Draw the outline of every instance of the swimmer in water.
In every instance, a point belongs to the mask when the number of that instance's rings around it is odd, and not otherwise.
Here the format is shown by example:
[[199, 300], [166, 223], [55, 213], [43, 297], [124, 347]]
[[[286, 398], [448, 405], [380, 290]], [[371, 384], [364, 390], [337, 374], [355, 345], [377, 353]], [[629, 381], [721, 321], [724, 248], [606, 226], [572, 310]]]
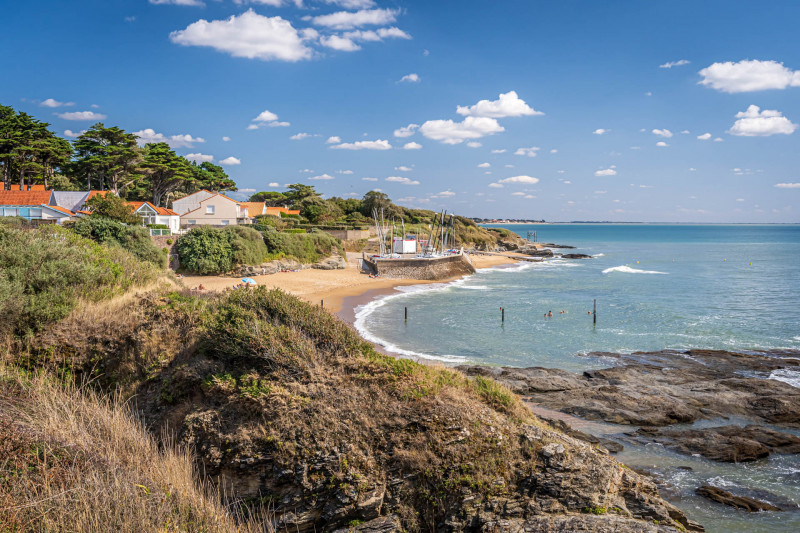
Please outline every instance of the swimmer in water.
[[552, 311], [549, 311], [548, 313], [548, 317], [552, 317], [553, 316]]

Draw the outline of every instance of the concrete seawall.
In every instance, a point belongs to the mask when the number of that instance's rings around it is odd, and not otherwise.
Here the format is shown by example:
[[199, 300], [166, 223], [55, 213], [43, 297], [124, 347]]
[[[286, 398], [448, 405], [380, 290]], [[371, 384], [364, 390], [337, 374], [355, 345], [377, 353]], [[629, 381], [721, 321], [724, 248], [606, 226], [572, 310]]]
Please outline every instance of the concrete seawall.
[[395, 279], [443, 280], [474, 273], [475, 269], [465, 254], [456, 255], [434, 258], [369, 258], [363, 256], [364, 261], [368, 268], [381, 277]]

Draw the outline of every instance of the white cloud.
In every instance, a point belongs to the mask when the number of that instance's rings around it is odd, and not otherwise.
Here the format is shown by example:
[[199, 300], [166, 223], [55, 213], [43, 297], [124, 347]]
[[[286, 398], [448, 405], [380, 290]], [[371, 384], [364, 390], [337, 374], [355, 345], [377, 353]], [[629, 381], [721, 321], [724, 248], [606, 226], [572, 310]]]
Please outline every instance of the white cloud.
[[420, 77], [416, 73], [412, 73], [402, 77], [399, 81], [400, 82], [407, 82], [416, 83], [420, 81]]
[[413, 168], [406, 166], [403, 165], [403, 166], [394, 167], [395, 169], [396, 170], [405, 172], [412, 171], [413, 169]]
[[668, 69], [673, 67], [682, 66], [689, 64], [691, 62], [688, 60], [682, 59], [677, 61], [671, 62], [669, 62], [659, 65], [659, 68], [666, 68]]
[[139, 138], [137, 142], [141, 145], [149, 143], [166, 143], [172, 148], [193, 148], [195, 143], [202, 143], [206, 141], [202, 138], [194, 137], [188, 134], [180, 135], [175, 135], [168, 137], [161, 133], [156, 133], [152, 128], [148, 128], [132, 133]]
[[487, 162], [486, 162], [476, 165], [480, 168], [487, 168], [491, 167], [491, 164]]
[[498, 183], [503, 184], [511, 184], [509, 183], [518, 184], [535, 184], [539, 182], [539, 178], [532, 177], [525, 175], [520, 175], [499, 180]]
[[314, 173], [314, 170], [306, 168], [298, 172], [305, 173]]
[[421, 183], [416, 180], [411, 180], [410, 178], [394, 176], [386, 177], [386, 181], [391, 182], [399, 183], [405, 185], [418, 185]]
[[669, 144], [663, 141], [660, 141], [656, 143], [657, 148], [658, 147], [668, 147], [669, 145]]
[[467, 143], [467, 146], [471, 148], [479, 148], [483, 145], [479, 142], [472, 141]]
[[608, 168], [610, 169], [606, 169], [595, 171], [594, 175], [599, 177], [606, 176], [613, 176], [617, 175], [617, 171], [612, 168]]
[[501, 154], [507, 152], [507, 150], [505, 149], [495, 149], [491, 150], [492, 155], [493, 154]]
[[691, 166], [688, 170], [693, 172], [697, 170], [696, 168], [692, 167]]
[[527, 194], [523, 192], [513, 192], [512, 195], [517, 196], [524, 196]]
[[779, 188], [792, 189], [796, 188], [800, 188], [800, 183], [796, 182], [792, 183], [779, 183], [774, 185], [774, 187]]
[[514, 153], [514, 155], [518, 155], [532, 157], [537, 157], [537, 152], [541, 149], [538, 147], [532, 147], [528, 148], [520, 147]]
[[493, 118], [468, 116], [461, 122], [455, 122], [452, 120], [437, 120], [427, 121], [418, 129], [425, 137], [442, 142], [446, 144], [458, 144], [470, 139], [475, 139], [501, 132], [506, 130]]
[[595, 130], [592, 133], [596, 135], [603, 135], [609, 132], [611, 130], [603, 129], [604, 128], [599, 128]]
[[422, 148], [422, 145], [418, 143], [414, 142], [410, 142], [405, 144], [403, 147], [406, 150], [418, 150]]
[[205, 4], [200, 0], [149, 0], [149, 3], [157, 5], [163, 5], [170, 4], [174, 5], [193, 6], [204, 6]]
[[310, 177], [307, 179], [312, 180], [332, 180], [336, 178], [326, 173], [324, 173], [324, 174], [316, 176]]
[[252, 119], [253, 122], [270, 122], [278, 120], [278, 115], [268, 110], [265, 110], [259, 114], [256, 118]]
[[520, 99], [515, 91], [509, 91], [508, 93], [500, 94], [498, 100], [493, 101], [485, 100], [481, 100], [476, 104], [472, 106], [457, 106], [457, 113], [466, 116], [497, 118], [525, 116], [540, 115], [545, 114], [532, 108], [523, 100]]
[[68, 129], [64, 131], [64, 135], [69, 138], [76, 138], [80, 136], [82, 134], [86, 132], [86, 130], [83, 130], [79, 132], [73, 132], [72, 130]]
[[241, 160], [235, 157], [231, 156], [224, 159], [219, 162], [222, 165], [228, 166], [233, 165], [239, 165], [241, 164]]
[[569, 180], [564, 180], [563, 183], [564, 184], [570, 185], [572, 182]]
[[515, 168], [515, 165], [511, 164], [504, 164], [505, 168]]
[[363, 181], [376, 182], [378, 181], [378, 178], [367, 177], [363, 177], [362, 179]]
[[551, 154], [555, 154], [559, 152], [558, 151], [557, 149], [551, 149], [550, 152]]
[[[353, 41], [374, 42], [381, 42], [386, 38], [392, 38], [411, 39], [410, 35], [396, 27], [389, 27], [387, 28], [379, 28], [376, 30], [356, 30], [345, 32], [340, 37]], [[409, 80], [412, 81], [419, 81], [417, 80]], [[411, 76], [417, 76], [415, 74]]]
[[731, 62], [715, 63], [703, 69], [698, 73], [704, 78], [699, 83], [705, 86], [724, 92], [731, 93], [748, 92], [772, 89], [784, 89], [788, 87], [800, 87], [800, 71], [793, 71], [777, 61], [744, 60], [736, 63]]
[[268, 127], [286, 127], [290, 126], [290, 122], [282, 121], [275, 121], [267, 124]]
[[259, 126], [255, 124], [249, 124], [246, 129], [249, 130], [255, 130], [259, 129]]
[[719, 137], [717, 137], [712, 141], [717, 142], [723, 142], [723, 139]]
[[376, 150], [387, 150], [391, 149], [390, 143], [386, 140], [379, 140], [372, 141], [359, 141], [352, 143], [342, 143], [331, 146], [332, 149], [363, 150], [361, 149]]
[[[743, 202], [746, 200], [743, 198], [738, 198], [734, 201], [739, 202]], [[797, 185], [800, 186], [800, 184]]]
[[75, 105], [74, 102], [61, 102], [51, 98], [49, 98], [38, 104], [43, 107], [55, 108], [65, 106], [71, 106]]
[[280, 184], [276, 182], [270, 182], [268, 185], [268, 187], [275, 188], [280, 187]]
[[303, 132], [301, 132], [291, 136], [290, 137], [291, 140], [301, 140], [306, 138], [311, 137], [311, 134]]
[[170, 33], [170, 41], [185, 46], [207, 46], [234, 56], [267, 61], [274, 60], [293, 62], [312, 58], [313, 51], [303, 43], [307, 37], [315, 37], [311, 34], [303, 35], [294, 28], [290, 22], [278, 16], [268, 17], [257, 14], [251, 9], [246, 12], [225, 20], [208, 21], [201, 19], [191, 24], [184, 29]]
[[334, 4], [342, 8], [347, 9], [358, 9], [373, 7], [376, 3], [372, 0], [324, 0], [328, 4]]
[[442, 198], [442, 197], [446, 198], [451, 197], [456, 195], [456, 193], [452, 191], [448, 190], [447, 191], [443, 191], [431, 196], [431, 198]]
[[679, 133], [684, 134], [689, 134], [692, 133], [688, 130], [683, 130]]
[[57, 114], [57, 116], [65, 120], [84, 121], [104, 120], [108, 115], [92, 112], [94, 111], [82, 111], [80, 112], [69, 112]]
[[780, 112], [776, 110], [765, 110], [761, 111], [759, 107], [751, 104], [746, 111], [737, 113], [736, 116], [737, 120], [728, 132], [732, 135], [741, 136], [769, 136], [777, 134], [792, 134], [799, 126], [793, 123]]
[[352, 175], [354, 172], [351, 170], [338, 170], [337, 173], [344, 175]]
[[324, 36], [320, 38], [320, 44], [329, 48], [341, 51], [345, 51], [349, 52], [361, 50], [361, 46], [355, 43], [352, 39], [335, 35], [331, 35], [329, 36]]
[[342, 142], [341, 138], [338, 136], [331, 136], [326, 140], [326, 144], [338, 144]]
[[213, 162], [214, 158], [212, 155], [208, 155], [200, 153], [191, 153], [187, 155], [186, 154], [185, 158], [196, 163]]
[[325, 15], [317, 16], [311, 18], [312, 23], [316, 25], [338, 30], [343, 30], [350, 29], [367, 25], [384, 25], [394, 22], [399, 11], [390, 9], [379, 9], [365, 10], [364, 9], [354, 12], [349, 12], [343, 11]]
[[502, 184], [498, 183], [490, 183], [488, 186], [492, 188], [503, 188], [504, 186]]
[[416, 130], [420, 126], [417, 124], [409, 124], [408, 126], [397, 129], [393, 132], [394, 136], [402, 138], [407, 137], [414, 135]]
[[697, 136], [697, 139], [700, 140], [707, 140], [711, 139], [712, 135], [711, 134], [707, 132], [707, 133]]
[[659, 136], [667, 138], [672, 138], [673, 134], [670, 130], [664, 129], [654, 129], [653, 128], [652, 133]]
[[232, 139], [231, 138], [227, 136], [223, 136], [222, 139], [224, 142], [228, 142]]
[[275, 127], [286, 127], [290, 126], [290, 123], [285, 121], [278, 121], [278, 115], [268, 110], [265, 110], [251, 121], [252, 123], [246, 128], [249, 130], [255, 130], [262, 126]]

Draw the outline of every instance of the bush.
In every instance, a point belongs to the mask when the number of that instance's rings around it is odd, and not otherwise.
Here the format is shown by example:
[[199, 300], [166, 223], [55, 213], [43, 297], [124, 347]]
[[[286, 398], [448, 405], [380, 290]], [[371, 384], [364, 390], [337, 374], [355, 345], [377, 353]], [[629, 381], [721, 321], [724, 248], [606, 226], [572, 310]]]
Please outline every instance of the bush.
[[266, 232], [262, 235], [268, 251], [272, 256], [286, 256], [294, 258], [303, 263], [313, 263], [331, 255], [337, 250], [343, 256], [344, 250], [340, 240], [324, 232], [302, 233]]
[[0, 334], [23, 335], [38, 331], [46, 325], [66, 317], [80, 300], [96, 301], [112, 297], [135, 285], [142, 285], [156, 278], [159, 270], [150, 263], [139, 261], [121, 247], [101, 245], [57, 226], [43, 226], [37, 229], [21, 230], [0, 225]]
[[79, 220], [72, 226], [72, 230], [79, 235], [93, 240], [99, 243], [119, 246], [128, 251], [140, 260], [149, 262], [165, 269], [167, 262], [167, 254], [155, 246], [150, 239], [148, 230], [140, 226], [127, 226], [115, 220], [107, 218], [99, 218], [92, 217]]
[[193, 229], [179, 239], [175, 246], [181, 265], [187, 270], [201, 274], [217, 274], [230, 271], [237, 265], [254, 265], [259, 264], [266, 258], [268, 250], [260, 233], [252, 228], [241, 226], [233, 226], [222, 229], [205, 226], [201, 226]]

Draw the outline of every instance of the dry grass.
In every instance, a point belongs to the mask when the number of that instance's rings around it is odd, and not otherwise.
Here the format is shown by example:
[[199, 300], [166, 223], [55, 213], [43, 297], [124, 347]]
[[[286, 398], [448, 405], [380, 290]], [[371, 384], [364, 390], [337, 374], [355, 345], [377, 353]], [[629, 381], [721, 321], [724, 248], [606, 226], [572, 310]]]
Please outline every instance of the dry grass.
[[89, 389], [63, 385], [42, 374], [26, 375], [6, 366], [0, 366], [0, 488], [0, 531], [115, 531], [119, 533], [149, 531], [266, 531], [268, 526], [255, 520], [237, 521], [236, 512], [222, 506], [217, 492], [200, 480], [194, 470], [191, 454], [184, 449], [158, 445], [119, 400], [100, 397]]

